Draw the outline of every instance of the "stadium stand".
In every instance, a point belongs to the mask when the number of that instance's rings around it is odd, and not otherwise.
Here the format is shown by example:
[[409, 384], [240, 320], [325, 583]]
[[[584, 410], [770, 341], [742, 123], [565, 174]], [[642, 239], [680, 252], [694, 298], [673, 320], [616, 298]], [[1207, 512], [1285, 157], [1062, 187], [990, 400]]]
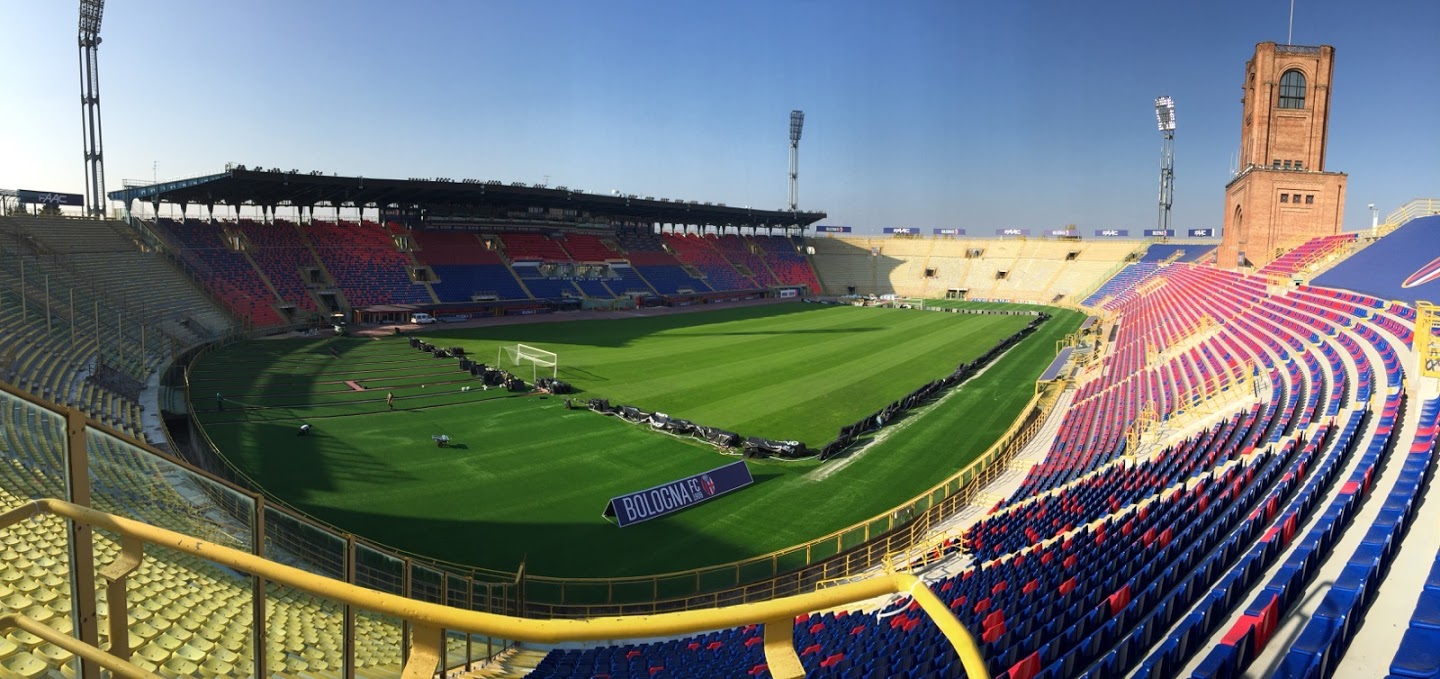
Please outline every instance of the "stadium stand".
[[[714, 243], [715, 238], [703, 236], [664, 233], [661, 238], [680, 262], [700, 272], [709, 287], [715, 290], [749, 290], [761, 287], [754, 279], [738, 271]], [[657, 275], [667, 280], [678, 277], [657, 271], [652, 273], [649, 269], [642, 269], [642, 274], [655, 285], [658, 292], [666, 293], [667, 283], [658, 283], [653, 280]], [[640, 266], [632, 257], [632, 264]]]
[[531, 297], [499, 255], [489, 249], [477, 234], [468, 232], [416, 230], [409, 232], [419, 248], [414, 252], [418, 261], [431, 267], [438, 280], [430, 285], [442, 302], [466, 302], [476, 295], [489, 296], [504, 300], [523, 300]]
[[219, 230], [213, 225], [197, 223], [181, 223], [162, 218], [153, 224], [153, 229], [182, 260], [215, 299], [219, 300], [238, 317], [245, 319], [253, 327], [279, 326], [284, 320], [275, 307], [278, 299], [242, 252], [226, 245]]
[[293, 224], [282, 220], [267, 225], [248, 220], [240, 220], [237, 225], [240, 232], [244, 234], [250, 245], [247, 251], [259, 271], [269, 282], [283, 302], [293, 304], [302, 311], [317, 311], [318, 307], [308, 291], [308, 285], [304, 277], [306, 270], [320, 267]]
[[535, 299], [555, 299], [580, 296], [579, 290], [568, 280], [547, 277], [541, 272], [538, 261], [518, 261], [511, 265], [517, 276]]
[[779, 285], [805, 285], [812, 294], [820, 294], [821, 287], [810, 260], [804, 252], [805, 245], [802, 239], [777, 236], [750, 236], [750, 240], [757, 245], [770, 268], [776, 275]]
[[779, 285], [780, 281], [771, 268], [759, 247], [743, 236], [731, 234], [717, 236], [706, 236], [707, 240], [712, 241], [718, 251], [741, 273], [749, 272], [749, 278], [765, 288]]
[[1179, 244], [1153, 244], [1148, 247], [1143, 257], [1137, 261], [1151, 263], [1167, 263], [1180, 260], [1190, 251], [1194, 249], [1192, 246]]
[[162, 254], [139, 249], [138, 236], [117, 224], [90, 220], [14, 217], [0, 220], [0, 379], [61, 403], [82, 408], [101, 421], [133, 435], [140, 434], [140, 393], [153, 373], [171, 356], [186, 348], [229, 334], [235, 322]]
[[621, 254], [608, 244], [605, 239], [591, 234], [565, 233], [561, 242], [565, 251], [569, 254], [569, 258], [577, 262], [602, 262], [621, 258]]
[[[1440, 555], [1426, 580], [1398, 579], [1392, 567], [1422, 504], [1440, 431], [1440, 399], [1421, 396], [1407, 370], [1415, 311], [1392, 296], [1316, 285], [1276, 290], [1268, 278], [1186, 263], [1188, 251], [1178, 247], [1151, 251], [1098, 288], [1084, 303], [1105, 310], [1114, 330], [1097, 363], [1083, 370], [1039, 463], [1014, 468], [1014, 489], [988, 501], [926, 580], [943, 602], [975, 636], [991, 676], [1019, 679], [1080, 676], [1236, 677], [1267, 657], [1276, 677], [1337, 676], [1377, 599], [1409, 596], [1412, 612], [1389, 669], [1395, 677], [1435, 677]], [[376, 224], [199, 226], [162, 220], [153, 227], [215, 296], [252, 319], [307, 288], [271, 276], [323, 265], [349, 297], [390, 301], [422, 289], [404, 271], [410, 260]], [[56, 276], [94, 305], [101, 289], [125, 289], [123, 276], [73, 277], [49, 258], [62, 252], [93, 269], [77, 240], [38, 238], [32, 225], [2, 222], [7, 255], [0, 266], [0, 347], [7, 355], [5, 379], [57, 400], [77, 403], [124, 428], [139, 419], [136, 411], [85, 379], [73, 355], [97, 356], [108, 345], [135, 375], [153, 368], [166, 353], [104, 323], [75, 323], [59, 334], [27, 306], [61, 299], [19, 281], [20, 263]], [[1071, 243], [992, 241], [979, 256], [966, 256], [978, 241], [813, 239], [820, 283], [922, 293], [972, 281], [988, 295], [1056, 295], [1133, 254], [1127, 245], [1087, 253]], [[153, 547], [132, 577], [137, 593], [126, 623], [138, 666], [169, 676], [227, 676], [254, 672], [250, 578], [195, 557]], [[966, 676], [934, 620], [903, 595], [880, 606], [846, 607], [798, 616], [789, 630], [808, 677]], [[112, 437], [91, 433], [91, 475], [98, 509], [246, 550], [251, 536], [223, 504], [244, 501], [219, 484]], [[767, 677], [765, 628], [753, 623], [682, 638], [550, 650], [534, 668], [533, 677]], [[544, 278], [532, 257], [556, 253], [566, 262], [615, 251], [599, 239], [503, 238], [514, 272], [474, 234], [416, 232], [417, 259], [436, 270], [438, 295], [480, 271], [509, 276], [517, 299], [528, 297], [515, 274], [539, 297], [580, 283]], [[71, 611], [63, 523], [53, 517], [0, 530], [0, 604], [68, 633]], [[272, 675], [333, 677], [342, 665], [344, 606], [273, 583], [267, 585], [266, 658]], [[0, 394], [0, 506], [19, 507], [31, 497], [63, 497], [65, 426], [60, 415]], [[664, 235], [663, 242], [710, 266], [766, 270], [775, 284], [805, 277], [804, 258], [788, 239]], [[632, 268], [613, 256], [615, 282], [585, 281], [605, 292], [706, 290], [652, 233], [618, 239]], [[170, 273], [138, 272], [131, 296], [153, 295], [157, 319], [179, 319], [214, 306], [168, 265], [103, 222], [117, 251], [146, 255], [125, 265]], [[404, 656], [398, 622], [362, 612], [356, 616], [355, 674], [366, 678], [398, 675]], [[70, 652], [18, 631], [0, 641], [0, 676], [73, 676]], [[1321, 276], [1352, 276], [1356, 260], [1396, 242], [1420, 252], [1372, 287], [1408, 290], [1429, 284], [1422, 217]], [[289, 541], [268, 546], [265, 556], [332, 577], [344, 575], [335, 563]], [[120, 541], [99, 532], [95, 546], [103, 562], [120, 554]], [[249, 249], [227, 247], [226, 233], [244, 234]], [[460, 658], [464, 645], [451, 635], [446, 649]], [[1293, 259], [1302, 269], [1319, 260], [1307, 253]], [[956, 266], [948, 279], [924, 274]], [[793, 253], [794, 270], [774, 265]], [[102, 597], [101, 628], [110, 630]]]
[[424, 284], [413, 283], [406, 267], [411, 264], [409, 257], [397, 249], [389, 233], [373, 222], [351, 223], [317, 222], [302, 228], [302, 234], [308, 237], [318, 258], [341, 290], [352, 307], [361, 307], [375, 304], [424, 303], [432, 301]]
[[1373, 244], [1360, 250], [1313, 279], [1313, 285], [1348, 290], [1390, 300], [1401, 300], [1413, 305], [1419, 299], [1436, 299], [1435, 291], [1439, 289], [1436, 260], [1440, 260], [1440, 215], [1420, 217], [1407, 222]]
[[[982, 639], [982, 651], [994, 676], [1117, 676], [1137, 669], [1140, 676], [1175, 676], [1191, 659], [1208, 651], [1195, 676], [1233, 676], [1268, 640], [1275, 618], [1288, 613], [1332, 546], [1348, 507], [1363, 499], [1389, 446], [1403, 405], [1403, 376], [1395, 343], [1403, 326], [1378, 299], [1307, 288], [1276, 298], [1259, 279], [1200, 267], [1173, 265], [1157, 269], [1165, 284], [1108, 303], [1120, 318], [1120, 333], [1093, 379], [1079, 389], [1045, 462], [1033, 468], [1015, 492], [968, 531], [964, 548], [974, 565], [932, 583], [946, 602]], [[843, 611], [796, 618], [794, 632], [808, 676], [958, 676], [952, 658], [932, 653], [936, 630], [910, 607]], [[532, 677], [571, 677], [664, 672], [670, 676], [764, 675], [759, 629], [754, 626], [655, 643], [551, 652]], [[1439, 408], [1433, 401], [1422, 409], [1419, 429], [1385, 521], [1373, 526], [1345, 572], [1361, 564], [1350, 581], [1344, 574], [1329, 594], [1341, 623], [1314, 618], [1285, 661], [1296, 666], [1335, 657], [1352, 628], [1344, 622], [1384, 574], [1384, 557], [1429, 460]], [[1245, 376], [1258, 373], [1270, 386], [1237, 416], [1155, 453], [1127, 450], [1125, 431], [1147, 410], [1165, 422], [1227, 392], [1244, 404], [1250, 391], [1235, 389]], [[1231, 629], [1219, 629], [1245, 589], [1274, 567], [1277, 577]], [[1318, 513], [1328, 491], [1333, 506], [1304, 538], [1294, 529]], [[1293, 541], [1308, 547], [1281, 564], [1279, 557]], [[1385, 395], [1377, 415], [1369, 410], [1372, 392]], [[1334, 487], [1348, 466], [1350, 480]], [[1206, 316], [1228, 322], [1207, 325]]]
[[[137, 590], [129, 624], [132, 661], [146, 670], [172, 676], [231, 676], [249, 673], [252, 642], [251, 583], [246, 577], [201, 560], [153, 548], [130, 577]], [[224, 497], [225, 491], [110, 437], [96, 433], [90, 446], [95, 508], [245, 550], [246, 528], [220, 518], [226, 514], [207, 497]], [[64, 584], [68, 576], [63, 521], [52, 517], [36, 524], [20, 523], [0, 533], [11, 555], [0, 563], [0, 581], [5, 582], [5, 607], [70, 632], [70, 600]], [[63, 418], [7, 396], [0, 411], [7, 460], [0, 468], [6, 490], [0, 491], [0, 504], [10, 509], [33, 497], [64, 497]], [[267, 598], [270, 640], [266, 650], [273, 668], [283, 673], [331, 673], [338, 667], [340, 607], [294, 589], [271, 586]], [[356, 621], [365, 641], [357, 655], [358, 677], [396, 676], [401, 662], [399, 627], [368, 615]], [[4, 646], [9, 667], [28, 666], [59, 676], [72, 655], [29, 636], [12, 633]], [[121, 549], [118, 540], [97, 533], [96, 553], [104, 562], [114, 559]], [[103, 588], [99, 610], [102, 630], [110, 630]]]
[[828, 294], [847, 294], [852, 286], [857, 294], [895, 294], [907, 297], [956, 297], [999, 301], [1068, 302], [1093, 288], [1096, 280], [1116, 270], [1137, 248], [1136, 243], [1123, 241], [999, 240], [932, 238], [846, 238], [816, 238], [805, 241], [815, 249], [815, 267]]
[[1256, 272], [1261, 275], [1285, 277], [1311, 271], [1329, 261], [1342, 255], [1346, 249], [1356, 242], [1356, 233], [1343, 233], [1337, 235], [1318, 237], [1305, 242], [1275, 259]]
[[32, 273], [49, 276], [54, 288], [72, 287], [88, 292], [103, 292], [108, 307], [135, 310], [149, 325], [186, 344], [212, 339], [226, 333], [233, 322], [185, 276], [176, 270], [157, 252], [140, 250], [137, 235], [114, 223], [91, 220], [54, 219], [31, 217], [3, 217], [3, 231], [11, 234], [18, 245], [17, 252], [31, 255]]
[[1113, 277], [1107, 281], [1081, 303], [1085, 306], [1095, 306], [1107, 299], [1126, 293], [1158, 272], [1160, 268], [1158, 264], [1147, 262], [1138, 262], [1128, 265], [1122, 269]]
[[546, 235], [531, 233], [507, 233], [503, 232], [499, 234], [504, 246], [504, 252], [512, 262], [529, 259], [544, 261], [570, 261], [570, 256], [562, 245]]

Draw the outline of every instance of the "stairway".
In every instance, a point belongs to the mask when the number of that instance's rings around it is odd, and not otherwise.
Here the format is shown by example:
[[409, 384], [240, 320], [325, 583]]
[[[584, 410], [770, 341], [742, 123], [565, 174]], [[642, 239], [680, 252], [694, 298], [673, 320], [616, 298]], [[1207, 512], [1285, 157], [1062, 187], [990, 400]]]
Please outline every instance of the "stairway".
[[491, 661], [478, 668], [458, 676], [462, 679], [518, 679], [531, 673], [539, 662], [547, 655], [548, 651], [516, 647], [503, 652], [498, 655]]

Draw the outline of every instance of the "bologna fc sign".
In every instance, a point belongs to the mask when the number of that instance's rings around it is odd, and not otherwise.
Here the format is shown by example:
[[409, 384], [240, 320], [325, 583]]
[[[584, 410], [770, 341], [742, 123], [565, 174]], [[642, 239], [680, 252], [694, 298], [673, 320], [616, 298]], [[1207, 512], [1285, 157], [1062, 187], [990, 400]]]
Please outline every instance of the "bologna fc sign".
[[640, 491], [630, 493], [611, 499], [604, 510], [603, 516], [614, 521], [621, 527], [670, 514], [752, 484], [753, 480], [746, 463], [742, 460], [705, 472]]

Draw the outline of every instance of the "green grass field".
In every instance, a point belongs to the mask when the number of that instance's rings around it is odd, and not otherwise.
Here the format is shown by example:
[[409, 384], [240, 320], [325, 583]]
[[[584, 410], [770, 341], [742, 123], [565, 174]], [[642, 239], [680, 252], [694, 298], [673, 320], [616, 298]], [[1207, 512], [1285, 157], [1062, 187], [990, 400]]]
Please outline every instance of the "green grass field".
[[[592, 577], [656, 573], [727, 562], [789, 546], [884, 512], [948, 476], [988, 447], [1030, 398], [1034, 380], [1053, 356], [1055, 341], [1078, 327], [1081, 315], [1052, 309], [1055, 318], [947, 400], [918, 414], [824, 480], [817, 478], [818, 461], [752, 461], [756, 485], [675, 515], [620, 529], [600, 517], [608, 498], [719, 466], [733, 460], [700, 443], [682, 441], [585, 410], [565, 411], [558, 398], [459, 389], [479, 382], [456, 370], [454, 359], [435, 359], [410, 348], [405, 338], [253, 341], [210, 353], [192, 371], [192, 399], [208, 434], [231, 461], [274, 496], [337, 526], [408, 551], [482, 567], [513, 569], [525, 558], [531, 574]], [[497, 346], [523, 342], [559, 353], [562, 378], [584, 390], [578, 398], [601, 397], [741, 432], [822, 445], [846, 425], [975, 357], [1028, 322], [1031, 317], [944, 314], [897, 310], [789, 304], [639, 318], [516, 325], [424, 333], [439, 346], [464, 346], [478, 360], [494, 363]], [[438, 449], [429, 436], [446, 433], [459, 445]], [[308, 439], [294, 434], [301, 420], [315, 427]], [[396, 394], [396, 412], [386, 412], [385, 392]], [[226, 397], [227, 410], [215, 412], [216, 391]]]

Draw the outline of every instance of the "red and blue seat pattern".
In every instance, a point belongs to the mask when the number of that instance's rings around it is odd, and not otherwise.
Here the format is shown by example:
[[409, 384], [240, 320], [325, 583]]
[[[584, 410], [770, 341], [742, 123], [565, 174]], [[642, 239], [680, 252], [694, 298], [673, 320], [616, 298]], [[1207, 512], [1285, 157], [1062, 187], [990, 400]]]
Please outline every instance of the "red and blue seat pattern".
[[[1276, 619], [1293, 611], [1373, 486], [1374, 475], [1395, 447], [1406, 398], [1399, 350], [1409, 344], [1405, 307], [1362, 295], [1311, 287], [1273, 295], [1261, 278], [1174, 263], [1154, 273], [1165, 284], [1111, 299], [1120, 329], [1092, 379], [1078, 388], [1045, 460], [1032, 468], [1017, 490], [966, 531], [960, 573], [928, 582], [980, 642], [984, 659], [995, 677], [1172, 676], [1198, 658], [1198, 677], [1237, 677], [1269, 643], [1286, 643], [1283, 676], [1325, 676], [1354, 630], [1415, 510], [1416, 495], [1431, 467], [1440, 401], [1421, 404], [1420, 426], [1378, 520], [1356, 528], [1365, 534], [1316, 616], [1294, 642], [1273, 637]], [[964, 671], [930, 619], [904, 598], [881, 610], [836, 612], [796, 619], [793, 638], [811, 677], [960, 677]], [[550, 653], [534, 677], [766, 677], [761, 628], [749, 626], [684, 639]], [[1165, 423], [1216, 397], [1251, 403], [1213, 426], [1159, 451], [1127, 451], [1126, 430], [1146, 411]], [[1426, 643], [1439, 632], [1440, 584], [1423, 601], [1394, 670], [1396, 676], [1435, 676], [1436, 656]], [[1260, 594], [1246, 598], [1244, 592], [1263, 583]], [[1232, 391], [1253, 382], [1253, 392]]]

